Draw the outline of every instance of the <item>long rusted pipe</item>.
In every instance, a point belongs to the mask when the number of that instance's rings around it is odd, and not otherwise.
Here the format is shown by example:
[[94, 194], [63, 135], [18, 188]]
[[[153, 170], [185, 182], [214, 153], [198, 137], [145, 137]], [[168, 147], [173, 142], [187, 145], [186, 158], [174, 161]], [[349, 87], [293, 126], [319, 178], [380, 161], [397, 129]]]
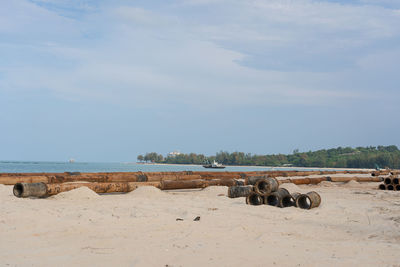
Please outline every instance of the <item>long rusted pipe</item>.
[[131, 192], [140, 186], [154, 186], [162, 190], [182, 189], [203, 188], [210, 186], [228, 186], [241, 185], [242, 183], [233, 179], [216, 179], [214, 180], [196, 180], [174, 181], [173, 180], [157, 182], [137, 182], [115, 183], [63, 183], [57, 184], [35, 183], [18, 183], [14, 185], [13, 191], [15, 196], [20, 197], [46, 197], [58, 194], [59, 193], [68, 191], [85, 186], [97, 193]]
[[354, 180], [354, 181], [361, 182], [380, 182], [383, 180], [379, 177], [335, 177], [325, 176], [327, 177], [311, 178], [305, 178], [289, 179], [279, 180], [280, 185], [281, 184], [286, 183], [292, 183], [297, 185], [308, 184], [317, 184], [324, 181], [337, 182], [346, 182]]
[[91, 173], [70, 172], [60, 173], [0, 173], [0, 184], [13, 185], [16, 183], [35, 183], [39, 182], [50, 183], [59, 183], [84, 181], [89, 182], [139, 182], [171, 180], [222, 179], [243, 179], [252, 176], [263, 175], [267, 175], [271, 177], [275, 177], [282, 176], [286, 177], [299, 176], [306, 176], [316, 174], [322, 175], [327, 174], [352, 173], [371, 173], [367, 171], [273, 171], [239, 172], [200, 172], [184, 171], [182, 172], [113, 172]]
[[160, 189], [163, 190], [181, 189], [185, 189], [204, 188], [210, 186], [233, 186], [240, 185], [240, 184], [237, 180], [231, 179], [215, 179], [211, 180], [186, 180], [182, 181], [166, 180], [160, 182]]
[[57, 184], [35, 183], [18, 183], [14, 185], [13, 192], [16, 197], [48, 197], [59, 193], [69, 191], [81, 187], [87, 187], [97, 193], [129, 192], [134, 190], [140, 186], [154, 186], [159, 187], [159, 183], [139, 182], [131, 182], [129, 183], [65, 183]]

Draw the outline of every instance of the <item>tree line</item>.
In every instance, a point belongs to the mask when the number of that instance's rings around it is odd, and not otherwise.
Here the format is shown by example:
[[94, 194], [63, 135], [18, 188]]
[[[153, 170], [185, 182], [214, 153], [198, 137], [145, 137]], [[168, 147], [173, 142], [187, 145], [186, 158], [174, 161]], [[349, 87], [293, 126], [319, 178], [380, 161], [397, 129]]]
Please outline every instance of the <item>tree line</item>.
[[207, 156], [195, 153], [163, 156], [155, 152], [147, 153], [137, 157], [138, 161], [145, 162], [179, 164], [204, 164], [214, 160], [225, 165], [237, 165], [241, 166], [245, 165], [254, 166], [284, 166], [307, 167], [358, 168], [376, 168], [374, 167], [400, 169], [400, 150], [394, 145], [388, 146], [380, 146], [358, 147], [354, 148], [348, 147], [342, 147], [305, 152], [300, 152], [296, 149], [292, 154], [254, 155], [250, 153], [238, 152], [229, 153], [225, 151], [221, 151], [212, 156]]

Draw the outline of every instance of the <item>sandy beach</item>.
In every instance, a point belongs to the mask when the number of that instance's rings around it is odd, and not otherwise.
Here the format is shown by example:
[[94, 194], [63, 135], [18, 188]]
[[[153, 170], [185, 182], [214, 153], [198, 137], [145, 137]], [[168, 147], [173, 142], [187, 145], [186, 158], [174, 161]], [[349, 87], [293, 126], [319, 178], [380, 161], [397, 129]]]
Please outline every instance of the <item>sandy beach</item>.
[[[210, 187], [203, 190], [171, 191], [167, 192], [151, 187], [142, 187], [128, 194], [99, 195], [85, 187], [44, 199], [20, 199], [13, 196], [11, 186], [0, 185], [0, 266], [7, 266], [147, 266], [346, 266], [400, 266], [399, 254], [400, 248], [400, 205], [399, 192], [377, 191], [377, 183], [358, 183], [353, 181], [345, 184], [326, 182], [312, 186], [308, 185], [300, 186], [289, 184], [284, 185], [289, 191], [307, 192], [313, 190], [321, 194], [322, 206], [311, 210], [303, 210], [293, 207], [282, 209], [265, 205], [259, 206], [246, 205], [243, 198], [231, 199], [226, 196], [227, 187]], [[199, 215], [201, 220], [193, 221]]]

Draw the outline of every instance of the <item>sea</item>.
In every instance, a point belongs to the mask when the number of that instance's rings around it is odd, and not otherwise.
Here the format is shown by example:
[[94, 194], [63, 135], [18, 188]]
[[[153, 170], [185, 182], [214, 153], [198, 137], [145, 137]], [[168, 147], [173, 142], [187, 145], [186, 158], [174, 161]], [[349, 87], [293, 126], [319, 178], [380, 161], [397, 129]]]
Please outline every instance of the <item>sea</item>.
[[305, 168], [269, 167], [247, 166], [227, 166], [223, 169], [206, 169], [200, 165], [165, 164], [153, 164], [131, 163], [106, 163], [84, 162], [76, 162], [72, 163], [68, 162], [52, 162], [30, 161], [0, 161], [0, 173], [49, 172], [55, 172], [59, 173], [66, 172], [138, 172], [136, 171], [148, 172], [185, 171], [217, 171], [215, 172], [234, 171], [242, 172], [251, 171], [261, 171], [284, 170], [327, 170], [324, 168]]

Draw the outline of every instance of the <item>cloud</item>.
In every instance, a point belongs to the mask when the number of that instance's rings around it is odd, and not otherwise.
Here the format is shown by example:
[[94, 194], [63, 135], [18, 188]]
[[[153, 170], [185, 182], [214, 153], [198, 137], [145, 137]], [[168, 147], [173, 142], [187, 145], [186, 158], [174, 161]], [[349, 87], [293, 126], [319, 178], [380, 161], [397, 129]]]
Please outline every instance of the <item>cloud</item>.
[[[377, 88], [364, 83], [362, 76], [371, 71], [366, 69], [374, 55], [379, 58], [383, 46], [386, 50], [385, 58], [398, 57], [398, 52], [392, 52], [399, 43], [399, 17], [395, 10], [379, 7], [315, 1], [257, 1], [247, 2], [225, 1], [188, 1], [162, 4], [158, 7], [100, 2], [97, 6], [91, 1], [53, 1], [21, 1], [8, 4], [8, 14], [2, 12], [0, 33], [8, 36], [0, 41], [2, 48], [1, 54], [6, 60], [0, 63], [0, 90], [47, 90], [61, 97], [75, 101], [94, 100], [138, 107], [160, 106], [164, 107], [174, 103], [200, 109], [260, 105], [330, 105], [354, 101], [358, 98], [374, 98]], [[374, 72], [384, 77], [387, 70], [374, 68]], [[74, 14], [78, 12], [82, 16], [65, 16], [65, 12]]]

